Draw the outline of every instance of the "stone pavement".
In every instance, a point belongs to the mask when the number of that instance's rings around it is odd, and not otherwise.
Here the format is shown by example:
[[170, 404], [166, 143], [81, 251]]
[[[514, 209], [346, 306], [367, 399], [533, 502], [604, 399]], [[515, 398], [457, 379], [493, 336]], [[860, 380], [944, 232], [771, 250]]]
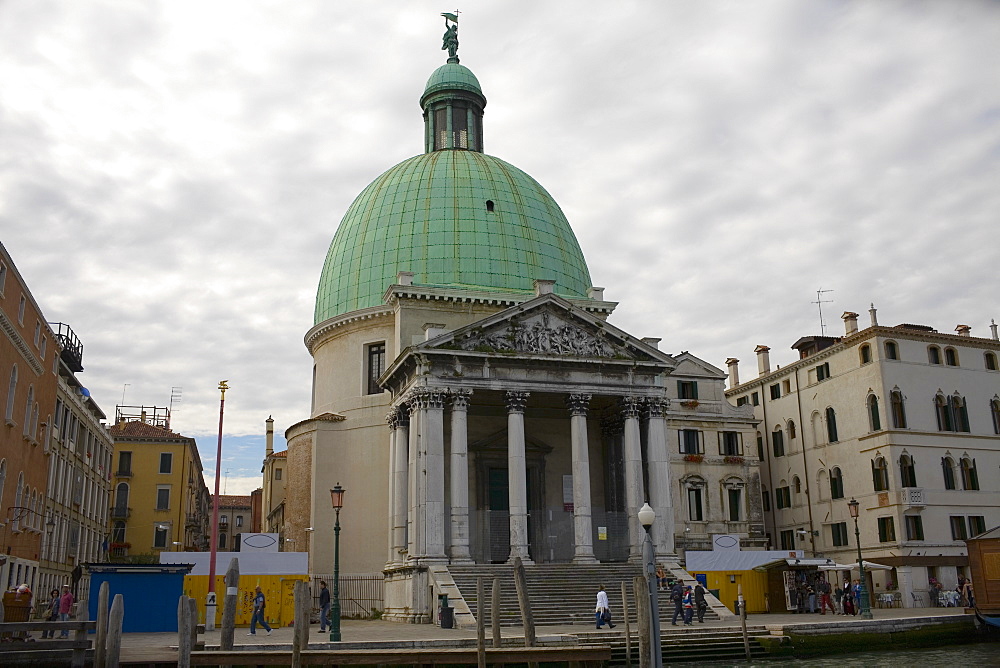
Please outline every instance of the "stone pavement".
[[[357, 649], [377, 646], [396, 645], [402, 647], [471, 645], [475, 643], [476, 633], [474, 629], [443, 629], [434, 625], [401, 624], [379, 621], [342, 620], [342, 642], [338, 646], [344, 649]], [[841, 624], [864, 620], [860, 617], [849, 617], [827, 613], [826, 615], [814, 614], [748, 614], [747, 625], [775, 627], [803, 624]], [[122, 659], [126, 662], [130, 653], [142, 654], [154, 650], [176, 652], [177, 633], [125, 633], [122, 644]], [[254, 637], [247, 637], [248, 628], [236, 628], [235, 648], [279, 646], [291, 647], [292, 627], [276, 628], [269, 637], [261, 628]], [[875, 620], [957, 616], [965, 614], [964, 608], [934, 608], [873, 609]], [[588, 624], [537, 626], [536, 634], [540, 641], [549, 638], [553, 640], [570, 635], [599, 634], [604, 637], [624, 632], [624, 624], [617, 624], [614, 632], [607, 629], [599, 631]], [[329, 632], [320, 633], [318, 623], [310, 626], [310, 648], [322, 649], [330, 645]], [[739, 618], [707, 622], [702, 625], [695, 623], [695, 627], [722, 628], [740, 628]], [[208, 648], [218, 647], [221, 633], [218, 629], [201, 636]], [[523, 638], [523, 629], [519, 627], [502, 627], [502, 635], [506, 638]], [[684, 626], [673, 627], [666, 623], [664, 632], [675, 630], [683, 632]], [[487, 627], [487, 643], [490, 644], [491, 632]], [[632, 633], [637, 632], [633, 624]]]

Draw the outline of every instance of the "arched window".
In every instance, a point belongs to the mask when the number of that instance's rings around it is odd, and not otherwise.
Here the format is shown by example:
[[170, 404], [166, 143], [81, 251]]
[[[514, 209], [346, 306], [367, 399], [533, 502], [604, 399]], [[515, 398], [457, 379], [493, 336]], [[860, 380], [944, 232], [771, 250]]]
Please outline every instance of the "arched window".
[[956, 349], [952, 347], [945, 348], [945, 361], [947, 365], [952, 366], [959, 366], [959, 361], [958, 354]]
[[[23, 472], [19, 472], [15, 496], [15, 501], [14, 506], [18, 507], [22, 506], [24, 491], [24, 477]], [[20, 511], [15, 511], [15, 514], [12, 528], [15, 532], [19, 530], [21, 521]]]
[[863, 344], [859, 349], [860, 362], [862, 365], [870, 363], [872, 360], [871, 346], [867, 344]]
[[121, 482], [116, 486], [115, 503], [113, 514], [117, 518], [127, 519], [128, 515], [129, 491], [129, 485], [125, 482]]
[[838, 435], [835, 410], [831, 407], [827, 407], [826, 411], [827, 433], [829, 442], [834, 443], [838, 441]]
[[821, 432], [822, 434], [822, 420], [819, 411], [814, 411], [811, 417], [810, 425], [812, 433], [812, 439], [814, 444], [818, 444], [822, 442]]
[[14, 408], [18, 374], [17, 365], [15, 364], [12, 368], [8, 385], [8, 392], [6, 402], [5, 415], [5, 419], [8, 423], [12, 422]]
[[894, 428], [903, 429], [907, 428], [904, 402], [904, 398], [901, 391], [896, 387], [890, 394], [891, 407], [893, 423]]
[[939, 431], [955, 431], [952, 412], [950, 408], [950, 404], [949, 399], [939, 392], [935, 397], [934, 401], [938, 427]]
[[38, 435], [39, 404], [35, 402], [32, 408], [29, 435], [32, 440], [37, 439]]
[[830, 472], [830, 479], [831, 499], [840, 499], [844, 498], [844, 491], [842, 471], [839, 467], [833, 467]]
[[942, 457], [941, 463], [944, 482], [944, 486], [946, 490], [956, 490], [955, 466], [954, 461], [951, 457]]
[[30, 436], [31, 413], [34, 402], [34, 390], [33, 385], [29, 385], [25, 407], [23, 427], [23, 436]]
[[951, 422], [954, 426], [953, 430], [960, 432], [969, 432], [970, 428], [966, 403], [964, 397], [956, 394], [949, 397], [947, 401], [948, 405], [948, 409], [951, 416]]
[[963, 486], [963, 490], [973, 491], [980, 490], [975, 460], [967, 456], [962, 458], [961, 463], [961, 471]]
[[915, 473], [915, 466], [912, 457], [907, 454], [902, 454], [899, 460], [899, 464], [902, 484], [902, 487], [916, 487], [917, 485]]
[[815, 485], [812, 487], [813, 493], [813, 500], [818, 501], [824, 501], [830, 498], [827, 492], [827, 485], [829, 481], [829, 473], [825, 470], [821, 468], [816, 471]]
[[997, 371], [998, 369], [997, 357], [995, 353], [991, 352], [985, 352], [984, 357], [985, 369], [993, 371]]
[[892, 341], [888, 341], [884, 343], [885, 354], [887, 359], [892, 360], [899, 360], [898, 348], [897, 344]]
[[743, 499], [745, 484], [743, 480], [737, 477], [731, 477], [723, 481], [723, 493], [726, 500], [728, 513], [726, 518], [731, 522], [739, 522], [743, 520]]
[[797, 434], [796, 431], [796, 426], [794, 420], [788, 420], [788, 432], [790, 440], [794, 440]]
[[774, 431], [772, 433], [772, 441], [773, 457], [781, 457], [785, 455], [784, 444], [784, 436], [780, 425], [775, 425]]
[[704, 479], [698, 476], [690, 476], [682, 480], [686, 492], [688, 507], [688, 519], [691, 521], [704, 521], [705, 515], [705, 510], [704, 505], [707, 500], [705, 493], [706, 484]]
[[801, 485], [801, 479], [797, 476], [793, 476], [793, 485], [794, 491], [796, 495], [801, 494], [802, 490]]
[[219, 538], [218, 549], [225, 551], [227, 547], [227, 534], [223, 532], [219, 532]]
[[0, 461], [0, 499], [2, 499], [4, 490], [7, 472], [7, 463], [5, 458]]
[[884, 491], [888, 491], [889, 487], [889, 480], [887, 463], [884, 457], [878, 457], [871, 461], [873, 478], [873, 487], [875, 492]]
[[1000, 435], [1000, 397], [995, 396], [990, 402], [990, 409], [995, 433]]
[[870, 427], [871, 431], [877, 431], [881, 430], [878, 398], [873, 394], [869, 394], [867, 401], [867, 406], [870, 423]]
[[928, 359], [930, 364], [934, 364], [936, 365], [941, 364], [941, 352], [939, 347], [933, 345], [928, 347]]

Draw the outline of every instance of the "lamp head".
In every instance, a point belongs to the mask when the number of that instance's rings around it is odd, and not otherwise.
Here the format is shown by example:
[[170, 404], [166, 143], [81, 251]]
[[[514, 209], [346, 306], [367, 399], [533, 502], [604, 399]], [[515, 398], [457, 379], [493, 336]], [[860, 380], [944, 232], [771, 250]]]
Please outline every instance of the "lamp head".
[[655, 519], [655, 512], [649, 504], [645, 503], [641, 509], [637, 513], [638, 518], [642, 526], [647, 529], [652, 525]]
[[848, 504], [850, 515], [853, 519], [857, 519], [859, 516], [859, 503], [856, 499], [852, 497]]
[[333, 489], [330, 490], [331, 496], [332, 508], [338, 511], [343, 508], [343, 499], [345, 491], [338, 482]]

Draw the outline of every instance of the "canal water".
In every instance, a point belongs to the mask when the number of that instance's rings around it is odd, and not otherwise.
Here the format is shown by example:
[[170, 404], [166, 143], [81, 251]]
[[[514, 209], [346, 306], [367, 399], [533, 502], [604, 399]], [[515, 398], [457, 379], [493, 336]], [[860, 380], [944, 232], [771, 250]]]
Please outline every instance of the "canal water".
[[1000, 641], [974, 644], [964, 644], [940, 648], [897, 651], [883, 651], [841, 654], [809, 659], [784, 659], [756, 660], [752, 662], [708, 662], [686, 663], [669, 662], [669, 667], [692, 668], [753, 668], [758, 666], [762, 668], [797, 667], [820, 668], [844, 668], [845, 666], [867, 668], [901, 668], [931, 666], [1000, 666]]

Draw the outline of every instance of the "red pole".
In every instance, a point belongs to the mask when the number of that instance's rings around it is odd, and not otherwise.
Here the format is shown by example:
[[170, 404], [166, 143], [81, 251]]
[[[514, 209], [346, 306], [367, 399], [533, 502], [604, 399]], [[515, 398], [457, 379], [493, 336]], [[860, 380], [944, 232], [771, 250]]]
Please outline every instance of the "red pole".
[[225, 393], [228, 388], [227, 381], [220, 381], [218, 388], [221, 393], [218, 437], [213, 505], [211, 532], [210, 555], [208, 589], [206, 600], [206, 614], [205, 625], [207, 631], [214, 630], [216, 613], [216, 594], [215, 590], [216, 568], [218, 537], [219, 499], [223, 429], [223, 424]]

